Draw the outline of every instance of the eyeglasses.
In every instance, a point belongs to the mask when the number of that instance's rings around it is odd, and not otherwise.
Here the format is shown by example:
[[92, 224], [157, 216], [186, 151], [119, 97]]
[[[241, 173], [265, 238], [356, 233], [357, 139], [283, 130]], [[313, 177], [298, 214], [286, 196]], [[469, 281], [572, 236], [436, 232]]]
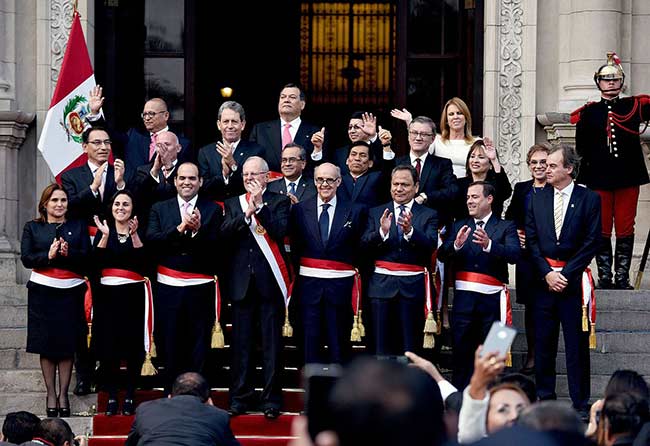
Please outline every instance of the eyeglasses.
[[418, 138], [419, 137], [425, 139], [423, 138], [428, 138], [433, 136], [433, 133], [420, 132], [416, 131], [409, 131], [408, 134], [414, 138]]
[[98, 140], [88, 141], [88, 143], [92, 144], [99, 147], [102, 146], [110, 146], [112, 143], [113, 142], [109, 139], [105, 140]]
[[267, 172], [269, 171], [263, 171], [259, 172], [248, 172], [242, 173], [242, 176], [245, 177], [258, 176], [269, 173]]
[[290, 157], [288, 158], [282, 158], [281, 161], [282, 164], [291, 164], [295, 163], [299, 161], [303, 161], [303, 158]]
[[328, 178], [319, 177], [315, 178], [315, 183], [320, 186], [321, 185], [329, 185], [334, 184], [340, 179], [338, 178]]
[[142, 119], [151, 118], [153, 118], [158, 114], [166, 113], [168, 111], [166, 110], [163, 111], [155, 112], [152, 111], [146, 112], [141, 113], [141, 115]]

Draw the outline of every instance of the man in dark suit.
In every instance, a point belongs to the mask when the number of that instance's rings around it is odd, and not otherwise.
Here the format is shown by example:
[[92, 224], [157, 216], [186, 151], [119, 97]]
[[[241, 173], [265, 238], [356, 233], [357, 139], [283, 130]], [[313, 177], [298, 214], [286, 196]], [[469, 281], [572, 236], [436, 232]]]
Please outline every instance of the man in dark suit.
[[415, 200], [419, 204], [423, 204], [437, 211], [441, 226], [450, 223], [451, 216], [449, 209], [458, 193], [458, 189], [450, 160], [429, 154], [428, 150], [436, 131], [436, 126], [432, 119], [425, 116], [417, 116], [409, 125], [409, 134], [408, 138], [410, 150], [409, 154], [396, 160], [396, 165], [412, 165], [418, 173], [419, 185]]
[[[127, 186], [124, 179], [125, 167], [123, 160], [116, 159], [112, 167], [108, 161], [111, 152], [112, 142], [106, 130], [101, 127], [89, 127], [82, 135], [82, 147], [88, 158], [88, 163], [64, 172], [60, 178], [68, 197], [68, 217], [84, 220], [88, 226], [89, 233], [94, 236], [97, 231], [94, 220], [95, 214], [103, 221], [109, 212], [110, 199], [117, 190], [122, 190]], [[77, 377], [77, 383], [74, 390], [74, 394], [81, 395], [90, 393], [95, 369], [95, 360], [85, 341], [79, 343], [76, 354], [75, 368]], [[96, 277], [92, 273], [91, 282], [95, 284]]]
[[520, 256], [520, 246], [515, 226], [513, 222], [503, 220], [492, 212], [491, 206], [495, 192], [494, 186], [487, 182], [479, 181], [471, 184], [467, 194], [467, 205], [470, 217], [455, 222], [450, 238], [441, 247], [439, 255], [445, 260], [451, 259], [455, 276], [453, 309], [451, 325], [453, 342], [453, 384], [458, 388], [466, 387], [473, 372], [474, 353], [479, 344], [483, 342], [493, 322], [498, 320], [511, 325], [510, 302], [506, 287], [508, 282], [508, 263], [514, 264]]
[[573, 182], [579, 171], [579, 158], [574, 149], [568, 146], [560, 146], [552, 149], [547, 158], [547, 184], [552, 185], [531, 197], [526, 218], [526, 240], [534, 263], [539, 274], [538, 291], [534, 309], [536, 322], [536, 345], [535, 368], [538, 399], [555, 399], [556, 372], [555, 367], [560, 323], [564, 334], [569, 392], [574, 407], [584, 415], [588, 414], [590, 391], [590, 361], [588, 345], [588, 332], [584, 331], [587, 320], [581, 321], [583, 306], [590, 303], [583, 299], [583, 275], [597, 251], [601, 228], [600, 199], [598, 194]]
[[[372, 312], [376, 353], [381, 355], [391, 353], [403, 354], [404, 351], [418, 351], [422, 343], [422, 326], [424, 319], [425, 298], [428, 296], [431, 305], [430, 290], [426, 291], [429, 282], [425, 278], [430, 264], [431, 256], [437, 245], [437, 219], [435, 211], [415, 203], [414, 198], [418, 189], [417, 173], [412, 166], [402, 165], [394, 168], [391, 180], [391, 191], [392, 201], [369, 211], [368, 223], [362, 242], [364, 247], [369, 249], [368, 254], [375, 260], [375, 269], [369, 280], [368, 291]], [[402, 339], [397, 349], [389, 349], [390, 338]], [[389, 329], [389, 314], [399, 315], [392, 321], [396, 329]]]
[[222, 207], [197, 195], [202, 182], [196, 164], [184, 163], [178, 167], [174, 181], [178, 193], [175, 197], [154, 204], [151, 210], [146, 236], [151, 247], [157, 266], [157, 286], [154, 294], [156, 309], [156, 339], [163, 348], [167, 378], [166, 387], [167, 392], [175, 376], [184, 371], [201, 371], [210, 344], [211, 329], [218, 327], [215, 312], [219, 305], [215, 300], [216, 274], [219, 269], [219, 259], [215, 254], [220, 238], [220, 228], [223, 218]]
[[[322, 159], [318, 164], [327, 161], [331, 162], [340, 168], [342, 175], [348, 172], [347, 160], [351, 145], [359, 141], [365, 141], [370, 145], [373, 159], [379, 160], [383, 159], [392, 160], [395, 155], [390, 148], [390, 143], [391, 135], [389, 131], [380, 127], [378, 133], [377, 124], [377, 119], [372, 113], [357, 111], [352, 114], [349, 121], [347, 131], [350, 144], [343, 146], [328, 154], [329, 160]], [[320, 131], [313, 134], [311, 140], [315, 149], [321, 150], [324, 140], [325, 128]], [[379, 162], [374, 164], [375, 170], [379, 170], [383, 166]]]
[[112, 167], [108, 161], [111, 152], [112, 142], [106, 130], [101, 127], [89, 127], [82, 135], [82, 147], [88, 158], [88, 162], [84, 165], [65, 171], [61, 177], [62, 184], [68, 196], [68, 217], [82, 219], [86, 221], [89, 226], [94, 226], [94, 215], [98, 216], [103, 220], [106, 216], [106, 209], [112, 195], [118, 190], [124, 189], [126, 185], [124, 177], [125, 167], [123, 160], [116, 159]]
[[233, 415], [243, 414], [251, 407], [255, 394], [252, 379], [254, 368], [252, 361], [254, 335], [258, 322], [261, 327], [264, 384], [261, 396], [261, 409], [267, 418], [278, 418], [281, 402], [280, 365], [281, 336], [290, 285], [287, 266], [284, 257], [283, 241], [286, 234], [291, 203], [290, 199], [285, 196], [268, 191], [266, 187], [269, 174], [268, 164], [261, 158], [256, 156], [247, 159], [242, 168], [246, 194], [228, 199], [225, 203], [226, 216], [222, 229], [223, 235], [231, 245], [228, 272], [228, 295], [232, 304], [233, 337], [232, 348], [232, 368], [233, 384], [230, 390], [230, 410]]
[[[305, 148], [310, 161], [319, 162], [324, 155], [322, 151], [314, 149], [311, 139], [312, 135], [320, 130], [318, 126], [302, 121], [301, 114], [305, 106], [305, 94], [296, 84], [286, 84], [280, 92], [278, 108], [280, 119], [259, 123], [254, 126], [249, 139], [264, 147], [265, 151], [264, 158], [267, 162], [271, 171], [279, 173], [281, 168], [281, 156], [282, 148], [290, 142], [294, 142]], [[321, 150], [326, 151], [326, 141]], [[312, 171], [309, 161], [307, 170]]]
[[383, 167], [378, 171], [369, 171], [375, 162], [370, 145], [364, 141], [357, 141], [351, 145], [347, 160], [348, 172], [341, 176], [341, 184], [337, 191], [337, 196], [343, 200], [364, 205], [367, 208], [375, 207], [384, 202], [388, 199], [388, 186], [390, 179], [390, 167], [392, 162], [382, 163]]
[[306, 152], [303, 147], [295, 143], [289, 143], [284, 148], [282, 152], [281, 167], [283, 177], [279, 180], [271, 182], [267, 185], [269, 191], [286, 195], [290, 198], [293, 204], [316, 197], [317, 192], [312, 178], [303, 175], [306, 163]]
[[174, 381], [170, 398], [163, 398], [142, 403], [137, 408], [136, 415], [126, 442], [127, 446], [162, 444], [187, 444], [208, 446], [221, 445], [238, 446], [239, 442], [235, 439], [230, 427], [228, 413], [214, 406], [210, 396], [210, 389], [205, 379], [197, 373], [190, 373], [179, 375]]
[[219, 107], [217, 119], [217, 126], [222, 136], [222, 140], [206, 145], [199, 150], [198, 161], [200, 173], [204, 180], [202, 192], [207, 198], [222, 201], [227, 198], [239, 195], [245, 191], [241, 174], [241, 167], [250, 156], [264, 156], [264, 148], [253, 142], [242, 140], [242, 133], [246, 124], [246, 116], [243, 106], [234, 101], [226, 101]]
[[[351, 316], [350, 311], [351, 303], [358, 308], [359, 295], [352, 296], [353, 284], [359, 280], [354, 271], [360, 257], [359, 244], [366, 223], [366, 212], [363, 206], [345, 201], [335, 195], [341, 182], [340, 170], [331, 163], [324, 163], [315, 169], [315, 179], [318, 195], [310, 200], [303, 201], [293, 206], [290, 224], [290, 234], [294, 264], [299, 274], [292, 293], [301, 304], [303, 311], [305, 363], [323, 362], [340, 363], [346, 360], [349, 345]], [[322, 321], [325, 326], [329, 357], [325, 362], [320, 355]], [[358, 329], [355, 319], [354, 327]]]
[[[129, 182], [136, 174], [137, 168], [154, 160], [158, 135], [162, 132], [169, 131], [168, 121], [170, 116], [166, 102], [161, 98], [152, 98], [145, 103], [143, 108], [142, 117], [145, 131], [131, 127], [126, 133], [115, 132], [114, 136], [119, 146], [117, 150], [124, 160], [125, 164], [125, 177]], [[96, 85], [89, 94], [89, 105], [91, 112], [86, 119], [93, 125], [105, 125], [105, 120], [101, 110], [104, 100], [102, 86]], [[189, 148], [190, 141], [183, 137], [178, 137], [182, 148], [179, 158], [181, 162], [188, 161], [192, 158]]]

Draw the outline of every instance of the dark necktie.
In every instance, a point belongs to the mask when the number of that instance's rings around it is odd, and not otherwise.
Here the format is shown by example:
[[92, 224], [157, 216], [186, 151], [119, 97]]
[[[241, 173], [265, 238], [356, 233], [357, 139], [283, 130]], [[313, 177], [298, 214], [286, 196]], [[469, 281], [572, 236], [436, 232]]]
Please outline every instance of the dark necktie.
[[[405, 211], [406, 207], [405, 205], [399, 205], [400, 213], [399, 211], [398, 221], [400, 221], [405, 217], [406, 209]], [[401, 225], [397, 223], [397, 228], [398, 236], [400, 240], [403, 238], [403, 230]]]
[[328, 210], [331, 205], [325, 202], [322, 206], [322, 210], [321, 214], [319, 218], [319, 223], [321, 238], [324, 246], [326, 245], [328, 240], [329, 222], [329, 217]]
[[485, 221], [480, 220], [476, 222], [476, 226], [480, 228], [483, 228], [484, 222]]
[[295, 196], [296, 194], [296, 186], [295, 182], [291, 182], [289, 185], [289, 193]]
[[415, 168], [417, 172], [418, 178], [419, 180], [421, 173], [421, 160], [420, 158], [416, 158], [416, 164]]

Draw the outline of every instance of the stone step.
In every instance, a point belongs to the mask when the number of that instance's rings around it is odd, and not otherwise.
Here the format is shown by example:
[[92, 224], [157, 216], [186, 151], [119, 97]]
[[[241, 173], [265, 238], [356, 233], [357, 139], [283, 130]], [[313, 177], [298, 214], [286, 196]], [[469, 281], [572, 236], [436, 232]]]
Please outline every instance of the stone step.
[[0, 350], [5, 349], [18, 349], [25, 348], [26, 342], [26, 338], [27, 332], [25, 328], [0, 328]]
[[[611, 331], [622, 330], [626, 331], [647, 330], [650, 326], [650, 303], [645, 310], [623, 310], [603, 309], [598, 306], [597, 323], [597, 331]], [[519, 309], [513, 309], [512, 314], [512, 318], [513, 324], [520, 332], [524, 332], [524, 311]]]
[[4, 305], [0, 304], [0, 328], [22, 328], [27, 326], [27, 305]]
[[[625, 331], [621, 330], [615, 331], [597, 331], [596, 335], [597, 341], [597, 347], [595, 351], [602, 353], [650, 353], [650, 325], [644, 331]], [[526, 351], [526, 341], [525, 334], [521, 332], [515, 337], [512, 348], [513, 351]], [[563, 334], [560, 330], [558, 349], [559, 352], [564, 352], [564, 343]]]
[[[590, 357], [591, 363], [590, 365], [592, 374], [603, 375], [611, 375], [616, 371], [622, 369], [629, 369], [634, 370], [640, 374], [646, 376], [650, 375], [650, 353], [600, 353], [592, 350]], [[556, 370], [560, 373], [566, 373], [566, 366], [565, 355], [562, 354], [558, 356], [556, 363]]]
[[27, 305], [27, 290], [25, 285], [11, 284], [0, 284], [0, 305]]
[[[590, 401], [593, 402], [597, 399], [603, 398], [602, 397], [606, 386], [610, 378], [610, 374], [604, 375], [598, 375], [591, 374], [591, 397]], [[565, 374], [558, 374], [556, 381], [556, 393], [558, 397], [563, 399], [569, 397], [567, 375]]]
[[[8, 413], [23, 410], [31, 412], [42, 418], [45, 417], [46, 393], [44, 392], [0, 392], [0, 416], [4, 416]], [[79, 397], [70, 392], [70, 398], [71, 410], [74, 415], [82, 414], [89, 417], [95, 412], [97, 398], [97, 394], [92, 394]]]
[[39, 355], [25, 352], [23, 349], [13, 349], [0, 349], [0, 369], [38, 369], [40, 365]]

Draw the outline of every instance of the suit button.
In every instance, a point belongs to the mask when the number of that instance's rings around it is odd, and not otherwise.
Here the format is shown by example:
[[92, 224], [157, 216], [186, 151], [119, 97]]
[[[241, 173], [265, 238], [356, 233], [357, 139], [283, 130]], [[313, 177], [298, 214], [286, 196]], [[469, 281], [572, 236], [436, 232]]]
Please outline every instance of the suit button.
[[252, 254], [253, 250], [252, 248], [248, 250], [250, 251], [248, 252], [251, 252]]
[[557, 240], [556, 245], [559, 246], [560, 244], [559, 240], [558, 242]]
[[477, 264], [475, 264], [474, 267], [477, 268], [480, 266]]
[[617, 152], [616, 154], [614, 154], [615, 157], [619, 157], [618, 156]]

